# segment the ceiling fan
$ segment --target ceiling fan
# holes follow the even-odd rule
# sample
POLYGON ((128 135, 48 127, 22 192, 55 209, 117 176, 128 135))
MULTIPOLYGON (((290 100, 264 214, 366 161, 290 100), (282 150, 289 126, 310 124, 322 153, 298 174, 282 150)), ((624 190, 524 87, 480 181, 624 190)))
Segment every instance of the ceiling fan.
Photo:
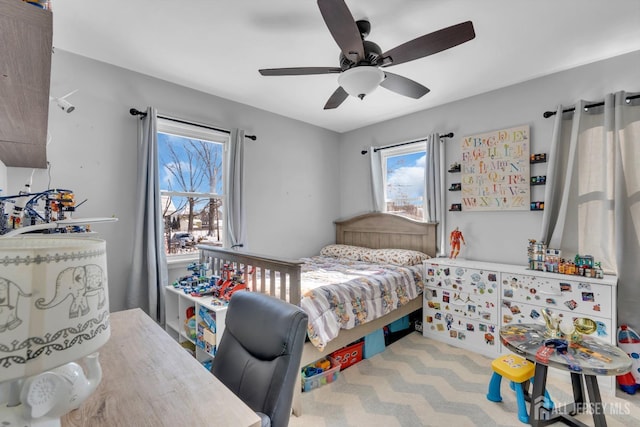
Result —
POLYGON ((284 76, 340 73, 338 80, 339 86, 326 103, 323 109, 336 109, 350 94, 361 99, 379 86, 405 96, 417 99, 429 92, 428 88, 408 78, 382 70, 387 67, 404 63, 440 52, 473 39, 475 34, 472 22, 468 21, 427 34, 400 45, 383 53, 378 45, 365 39, 371 28, 370 23, 365 20, 355 21, 344 0, 317 0, 319 9, 330 32, 341 50, 338 67, 306 67, 259 69, 260 74, 264 76, 284 76))

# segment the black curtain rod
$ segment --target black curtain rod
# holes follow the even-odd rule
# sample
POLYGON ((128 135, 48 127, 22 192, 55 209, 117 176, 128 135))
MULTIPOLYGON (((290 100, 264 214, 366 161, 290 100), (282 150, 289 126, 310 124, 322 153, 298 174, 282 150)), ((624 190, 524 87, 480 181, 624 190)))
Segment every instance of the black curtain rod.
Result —
MULTIPOLYGON (((585 105, 585 109, 598 107, 604 105, 604 102, 599 102, 597 103, 585 105)), ((543 118, 548 118, 556 114, 556 112, 554 111, 547 111, 543 113, 543 118)), ((639 95, 635 95, 626 97, 625 100, 628 104, 631 100, 635 99, 640 98, 640 93, 639 95)), ((573 107, 563 110, 563 113, 571 112, 575 111, 575 107, 573 107)))
MULTIPOLYGON (((374 152, 380 151, 385 149, 397 147, 420 142, 427 141, 428 138, 422 138, 424 139, 419 139, 417 140, 400 143, 387 146, 380 147, 374 148, 374 152)), ((443 135, 440 135, 440 138, 452 138, 454 135, 453 131, 443 135)), ((367 154, 369 150, 362 150, 361 153, 363 155, 367 154)))
MULTIPOLYGON (((229 134, 231 133, 229 130, 217 128, 210 126, 195 123, 166 116, 160 115, 156 117, 172 121, 179 123, 191 125, 196 126, 203 128, 221 132, 229 134)), ((132 107, 129 111, 131 115, 136 116, 140 116, 141 118, 146 117, 147 113, 146 112, 142 112, 132 107)), ((255 141, 258 138, 254 135, 246 135, 244 137, 255 141)))

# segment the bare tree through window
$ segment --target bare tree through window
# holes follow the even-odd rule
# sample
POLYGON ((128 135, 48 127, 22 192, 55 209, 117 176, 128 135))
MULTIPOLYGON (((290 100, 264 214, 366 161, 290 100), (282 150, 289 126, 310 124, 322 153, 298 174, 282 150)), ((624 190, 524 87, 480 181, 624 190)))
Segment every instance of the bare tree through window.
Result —
POLYGON ((224 229, 224 217, 221 213, 224 199, 224 170, 224 143, 229 136, 212 135, 212 140, 191 136, 187 130, 183 133, 167 124, 169 132, 162 132, 163 128, 159 125, 158 144, 162 211, 165 222, 165 237, 167 254, 196 253, 196 244, 202 242, 221 245, 223 241, 224 229))

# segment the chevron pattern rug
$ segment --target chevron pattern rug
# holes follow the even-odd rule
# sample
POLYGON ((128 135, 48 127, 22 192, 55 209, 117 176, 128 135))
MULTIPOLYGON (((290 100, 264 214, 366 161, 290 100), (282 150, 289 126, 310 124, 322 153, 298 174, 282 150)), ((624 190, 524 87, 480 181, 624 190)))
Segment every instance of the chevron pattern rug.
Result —
MULTIPOLYGON (((301 417, 291 416, 290 427, 434 426, 525 426, 517 419, 517 405, 514 392, 509 389, 508 381, 503 381, 502 388, 503 403, 490 402, 486 398, 488 384, 492 373, 491 359, 423 337, 415 331, 387 347, 383 352, 341 371, 337 381, 302 394, 303 413, 301 417)), ((640 426, 640 392, 630 396, 619 391, 615 398, 602 395, 608 426, 640 426)), ((571 402, 571 386, 549 375, 548 390, 554 402, 562 404, 571 402)), ((593 420, 589 414, 582 414, 577 418, 588 425, 593 425, 593 420)))

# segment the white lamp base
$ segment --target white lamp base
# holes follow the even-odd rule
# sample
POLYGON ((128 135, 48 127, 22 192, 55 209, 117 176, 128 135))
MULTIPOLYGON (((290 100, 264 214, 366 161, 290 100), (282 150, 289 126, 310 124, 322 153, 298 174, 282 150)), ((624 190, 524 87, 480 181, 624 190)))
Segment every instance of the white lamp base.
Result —
POLYGON ((36 419, 27 419, 23 417, 24 412, 24 408, 21 404, 17 406, 11 407, 4 406, 0 408, 0 425, 4 427, 61 427, 61 423, 60 418, 52 418, 44 417, 36 419))
POLYGON ((0 409, 0 427, 61 427, 60 417, 77 408, 93 393, 100 382, 102 377, 102 370, 99 363, 99 353, 95 352, 83 358, 87 372, 77 363, 71 362, 49 371, 24 379, 2 384, 3 394, 0 409))

